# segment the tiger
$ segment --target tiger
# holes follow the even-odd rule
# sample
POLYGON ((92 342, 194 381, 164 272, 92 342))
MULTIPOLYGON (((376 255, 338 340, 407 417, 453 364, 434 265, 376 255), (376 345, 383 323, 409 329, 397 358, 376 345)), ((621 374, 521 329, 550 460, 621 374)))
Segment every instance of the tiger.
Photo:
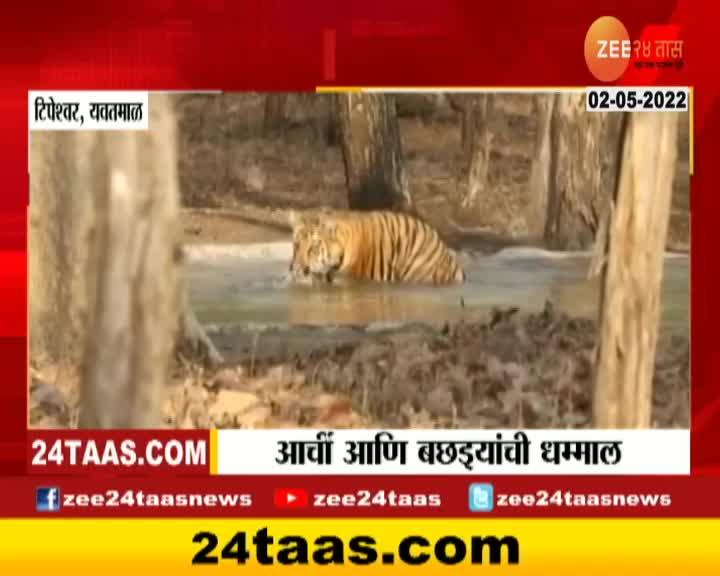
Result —
POLYGON ((293 250, 290 270, 291 278, 298 283, 333 283, 336 278, 386 283, 408 283, 442 285, 461 284, 466 281, 466 275, 455 254, 441 239, 436 230, 426 223, 411 215, 389 211, 348 211, 290 212, 290 224, 293 230, 293 250))

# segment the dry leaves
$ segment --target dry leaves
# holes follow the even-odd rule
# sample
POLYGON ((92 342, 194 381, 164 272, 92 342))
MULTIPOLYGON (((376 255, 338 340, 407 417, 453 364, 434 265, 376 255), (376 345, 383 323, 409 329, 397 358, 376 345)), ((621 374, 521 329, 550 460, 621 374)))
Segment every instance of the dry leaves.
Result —
MULTIPOLYGON (((302 357, 266 357, 249 365, 230 366, 211 373, 190 366, 180 367, 168 386, 163 411, 164 425, 174 428, 341 428, 364 427, 427 428, 583 428, 591 425, 592 362, 596 331, 593 321, 568 317, 548 307, 541 314, 523 315, 499 310, 488 322, 472 321, 432 330, 426 326, 410 326, 390 332, 368 331, 359 342, 320 349, 302 357)), ((689 423, 689 339, 676 336, 659 343, 654 384, 654 427, 688 427, 689 423)), ((51 367, 42 371, 32 370, 30 389, 30 420, 33 427, 74 427, 78 405, 78 373, 51 367)))

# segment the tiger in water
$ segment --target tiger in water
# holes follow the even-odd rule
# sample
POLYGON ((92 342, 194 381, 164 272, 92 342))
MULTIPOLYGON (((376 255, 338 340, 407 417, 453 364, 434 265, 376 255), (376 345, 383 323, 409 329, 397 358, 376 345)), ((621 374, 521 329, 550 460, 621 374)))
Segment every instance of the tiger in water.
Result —
POLYGON ((294 280, 300 283, 320 282, 331 283, 337 278, 390 283, 447 284, 460 284, 465 282, 466 276, 454 252, 450 250, 431 226, 408 214, 386 211, 361 212, 357 211, 321 211, 321 212, 290 213, 290 223, 293 229, 293 253, 290 271, 294 280))

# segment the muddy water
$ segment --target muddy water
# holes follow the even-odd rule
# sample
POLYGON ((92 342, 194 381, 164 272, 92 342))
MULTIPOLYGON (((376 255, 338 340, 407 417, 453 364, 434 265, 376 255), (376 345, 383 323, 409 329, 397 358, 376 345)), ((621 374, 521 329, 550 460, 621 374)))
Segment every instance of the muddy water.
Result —
MULTIPOLYGON (((286 280, 291 248, 286 242, 260 245, 214 246, 195 246, 189 252, 188 272, 191 300, 201 322, 214 325, 255 327, 268 326, 284 327, 284 333, 293 327, 328 326, 378 326, 420 322, 435 323, 484 312, 498 306, 516 306, 527 312, 540 310, 548 299, 558 308, 574 315, 594 317, 597 309, 598 280, 587 280, 589 255, 584 253, 553 253, 532 248, 510 248, 489 256, 462 255, 469 281, 460 287, 442 287, 361 285, 346 287, 308 287, 292 285, 286 280)), ((689 260, 686 256, 668 255, 665 260, 662 307, 662 329, 687 333, 689 329, 689 260)))

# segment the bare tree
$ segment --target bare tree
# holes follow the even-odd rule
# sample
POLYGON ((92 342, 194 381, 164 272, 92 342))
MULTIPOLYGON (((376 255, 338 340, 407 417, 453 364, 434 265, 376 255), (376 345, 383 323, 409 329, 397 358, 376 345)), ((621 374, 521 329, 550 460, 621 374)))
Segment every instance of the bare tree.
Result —
POLYGON ((349 208, 360 210, 387 209, 410 209, 413 205, 404 168, 399 129, 395 108, 395 102, 392 96, 380 94, 349 93, 340 96, 337 103, 340 122, 342 146, 347 179, 349 208))
POLYGON ((462 200, 462 207, 468 207, 475 205, 477 198, 487 185, 489 166, 489 158, 492 139, 492 133, 488 126, 494 105, 494 94, 479 94, 471 96, 465 106, 465 112, 463 116, 462 130, 463 143, 467 164, 467 185, 465 194, 462 200))
POLYGON ((593 242, 614 187, 617 173, 617 152, 621 115, 586 111, 584 94, 564 92, 559 94, 535 97, 535 110, 538 117, 538 129, 534 162, 531 171, 528 222, 531 233, 542 236, 548 245, 557 249, 581 249, 589 247, 593 242))
POLYGON ((652 383, 659 324, 661 289, 665 248, 671 204, 674 173, 676 167, 678 114, 674 113, 632 113, 623 129, 624 140, 619 180, 609 221, 608 234, 600 239, 605 257, 600 306, 600 330, 593 411, 595 427, 603 428, 649 428, 651 423, 652 383))

